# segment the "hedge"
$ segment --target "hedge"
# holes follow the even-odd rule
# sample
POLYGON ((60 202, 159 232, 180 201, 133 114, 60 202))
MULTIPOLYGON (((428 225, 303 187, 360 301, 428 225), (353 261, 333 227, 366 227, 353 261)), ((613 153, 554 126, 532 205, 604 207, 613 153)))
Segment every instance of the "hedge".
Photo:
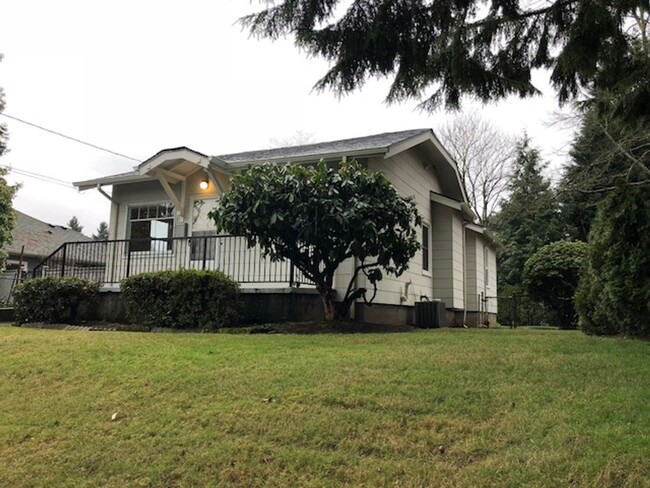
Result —
POLYGON ((214 330, 237 323, 239 318, 239 285, 221 271, 180 270, 146 273, 132 276, 121 281, 121 290, 128 318, 131 322, 150 327, 166 327, 178 329, 193 329, 214 330))
POLYGON ((99 283, 82 278, 72 277, 46 277, 26 281, 17 286, 13 292, 15 318, 17 323, 31 323, 35 322, 56 323, 72 323, 76 321, 78 307, 83 302, 93 303, 97 300, 99 291, 99 283))

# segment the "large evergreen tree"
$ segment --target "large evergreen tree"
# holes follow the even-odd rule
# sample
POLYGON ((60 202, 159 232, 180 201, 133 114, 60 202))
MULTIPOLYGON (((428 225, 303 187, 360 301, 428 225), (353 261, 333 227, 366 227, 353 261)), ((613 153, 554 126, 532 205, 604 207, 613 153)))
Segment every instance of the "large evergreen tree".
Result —
MULTIPOLYGON (((5 153, 7 149, 8 131, 6 124, 0 122, 0 157, 5 153)), ((0 113, 5 109, 5 103, 4 90, 0 86, 0 113)), ((4 55, 0 54, 0 63, 2 60, 3 56, 4 55)))
POLYGON ((580 327, 588 333, 603 334, 624 334, 650 337, 650 323, 648 319, 650 312, 650 185, 631 186, 620 184, 600 204, 589 235, 589 250, 586 262, 581 271, 580 281, 576 295, 576 305, 580 318, 580 327))
MULTIPOLYGON (((15 224, 16 218, 13 210, 12 203, 17 187, 9 185, 4 177, 7 172, 4 168, 0 168, 0 270, 4 269, 6 262, 6 252, 3 248, 5 243, 11 242, 12 234, 15 224)), ((6 152, 7 148, 8 131, 5 124, 0 124, 0 157, 6 152)), ((4 92, 0 86, 0 113, 4 110, 5 103, 4 98, 4 92)), ((0 62, 3 56, 0 53, 0 62)))
POLYGON ((538 150, 532 147, 528 138, 524 137, 517 147, 514 165, 514 174, 508 186, 508 197, 502 201, 500 211, 495 217, 493 227, 503 247, 497 256, 499 287, 506 285, 521 286, 524 267, 527 260, 541 247, 564 237, 563 227, 560 219, 557 199, 548 179, 542 174, 546 164, 541 160, 538 150))
POLYGON ((650 131, 639 128, 632 130, 619 119, 591 110, 583 115, 579 132, 572 145, 569 163, 565 166, 562 179, 559 186, 559 195, 563 219, 572 237, 586 242, 599 203, 619 184, 630 186, 650 184, 650 175, 642 168, 648 165, 650 157, 650 131))
POLYGON ((551 0, 542 3, 520 0, 351 0, 284 0, 241 20, 253 34, 275 39, 292 34, 297 45, 312 55, 320 56, 331 62, 331 67, 316 86, 348 92, 362 85, 368 77, 393 77, 388 101, 410 98, 423 99, 423 108, 433 109, 443 102, 449 107, 457 107, 463 95, 470 95, 484 101, 492 101, 514 94, 524 97, 540 93, 531 80, 531 71, 542 68, 549 70, 560 101, 575 99, 586 90, 626 94, 622 107, 627 113, 637 116, 650 113, 650 99, 648 51, 648 0, 551 0), (644 50, 645 58, 634 57, 633 48, 644 50))

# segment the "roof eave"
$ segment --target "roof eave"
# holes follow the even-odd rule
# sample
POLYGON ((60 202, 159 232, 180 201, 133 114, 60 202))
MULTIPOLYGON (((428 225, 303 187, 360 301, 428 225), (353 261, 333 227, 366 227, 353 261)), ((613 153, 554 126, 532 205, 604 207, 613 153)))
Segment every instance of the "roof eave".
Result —
POLYGON ((71 184, 80 191, 97 188, 98 185, 101 186, 145 181, 154 180, 152 176, 134 174, 134 175, 115 177, 117 176, 112 176, 76 182, 71 184))

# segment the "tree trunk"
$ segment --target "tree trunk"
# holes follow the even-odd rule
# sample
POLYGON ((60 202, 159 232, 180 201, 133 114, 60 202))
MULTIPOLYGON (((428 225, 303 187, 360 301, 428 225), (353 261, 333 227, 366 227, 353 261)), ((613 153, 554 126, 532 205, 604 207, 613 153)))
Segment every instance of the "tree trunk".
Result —
POLYGON ((337 316, 336 312, 336 308, 334 303, 332 294, 331 290, 319 290, 320 295, 323 303, 325 320, 327 321, 331 321, 335 320, 337 316))

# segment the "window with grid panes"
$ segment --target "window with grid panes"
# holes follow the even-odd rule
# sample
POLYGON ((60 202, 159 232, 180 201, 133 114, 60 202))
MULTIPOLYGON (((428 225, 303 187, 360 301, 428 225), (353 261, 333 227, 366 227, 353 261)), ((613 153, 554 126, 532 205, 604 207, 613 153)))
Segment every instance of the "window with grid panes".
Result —
POLYGON ((129 227, 130 251, 168 251, 172 250, 173 225, 174 221, 174 206, 170 203, 159 204, 133 207, 129 208, 129 227))

